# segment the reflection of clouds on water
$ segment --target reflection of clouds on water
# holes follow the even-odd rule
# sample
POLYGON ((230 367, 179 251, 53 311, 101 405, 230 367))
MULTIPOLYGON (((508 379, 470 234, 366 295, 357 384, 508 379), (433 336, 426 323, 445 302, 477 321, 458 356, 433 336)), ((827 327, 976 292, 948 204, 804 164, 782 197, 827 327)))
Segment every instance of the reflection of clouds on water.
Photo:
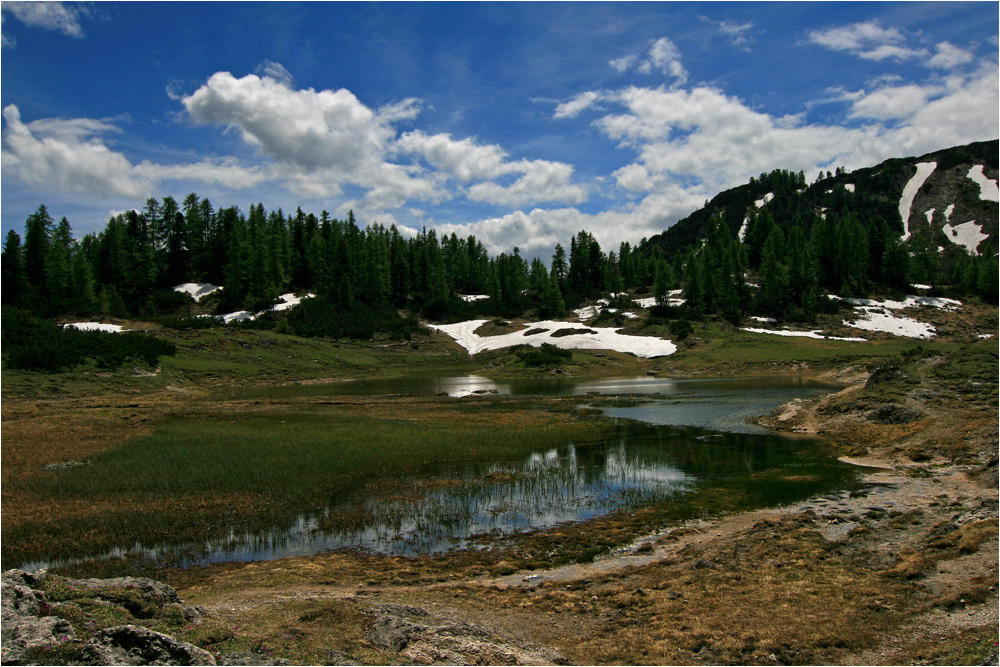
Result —
MULTIPOLYGON (((352 496, 334 498, 328 507, 263 531, 231 530, 226 537, 208 542, 149 548, 137 544, 116 549, 103 557, 139 557, 185 564, 225 561, 251 561, 312 554, 333 549, 356 547, 391 554, 429 553, 476 545, 475 536, 500 536, 580 520, 678 498, 709 478, 722 474, 745 474, 787 463, 762 458, 770 450, 754 448, 751 442, 763 442, 759 436, 714 433, 696 436, 671 430, 666 437, 623 439, 602 444, 566 445, 530 454, 517 462, 457 463, 425 469, 421 473, 362 486, 352 496), (435 484, 441 480, 456 480, 458 484, 435 484)), ((702 425, 717 430, 746 431, 745 419, 794 398, 830 390, 829 386, 783 380, 669 380, 657 378, 605 378, 581 382, 562 380, 546 383, 497 383, 479 376, 425 380, 392 380, 338 384, 337 389, 346 393, 445 392, 452 396, 495 391, 502 394, 545 393, 560 395, 660 393, 660 397, 630 408, 604 408, 606 415, 669 425, 702 425)), ((41 562, 25 565, 28 570, 58 565, 41 562)))

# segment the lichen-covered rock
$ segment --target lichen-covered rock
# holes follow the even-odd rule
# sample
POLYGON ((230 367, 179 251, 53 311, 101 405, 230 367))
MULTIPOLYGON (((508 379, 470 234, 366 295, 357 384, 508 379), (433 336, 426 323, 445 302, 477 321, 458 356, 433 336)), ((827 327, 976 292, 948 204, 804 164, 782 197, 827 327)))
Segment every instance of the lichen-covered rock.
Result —
POLYGON ((33 574, 18 570, 9 570, 0 577, 0 608, 2 612, 2 629, 0 633, 0 662, 5 665, 16 665, 25 664, 28 653, 35 649, 42 649, 63 642, 75 640, 75 634, 69 622, 47 614, 48 606, 45 594, 32 587, 44 581, 45 574, 43 570, 33 574))
POLYGON ((144 627, 132 625, 122 625, 100 631, 89 641, 83 651, 84 664, 103 665, 215 665, 216 661, 210 653, 198 647, 144 627))

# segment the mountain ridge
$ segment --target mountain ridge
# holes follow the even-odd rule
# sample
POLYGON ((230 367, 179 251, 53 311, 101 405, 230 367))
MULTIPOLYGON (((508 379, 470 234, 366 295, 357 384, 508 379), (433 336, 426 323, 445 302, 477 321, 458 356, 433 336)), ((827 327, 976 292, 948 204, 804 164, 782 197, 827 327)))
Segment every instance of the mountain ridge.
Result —
POLYGON ((913 251, 921 244, 935 244, 946 252, 952 245, 969 249, 955 241, 972 236, 966 227, 962 236, 954 232, 960 225, 977 224, 981 238, 971 250, 981 251, 987 241, 995 247, 998 230, 998 207, 995 199, 983 199, 983 187, 969 174, 979 166, 985 179, 993 180, 993 190, 1000 175, 1000 141, 991 140, 943 149, 918 156, 888 159, 874 166, 848 172, 838 168, 835 173, 821 171, 821 177, 807 186, 803 173, 776 170, 719 193, 704 206, 660 233, 643 241, 639 248, 649 254, 659 247, 668 259, 706 238, 711 218, 721 218, 732 235, 744 237, 749 215, 767 209, 776 220, 804 226, 807 235, 815 221, 824 217, 854 215, 880 218, 903 237, 913 251), (904 191, 916 174, 920 163, 934 163, 935 167, 913 194, 907 228, 900 212, 904 191))

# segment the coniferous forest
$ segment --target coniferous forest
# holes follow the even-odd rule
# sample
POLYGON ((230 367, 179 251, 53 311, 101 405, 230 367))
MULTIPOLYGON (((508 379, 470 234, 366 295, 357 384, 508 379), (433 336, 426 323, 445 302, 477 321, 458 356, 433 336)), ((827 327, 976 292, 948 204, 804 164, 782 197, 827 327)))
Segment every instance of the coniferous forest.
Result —
MULTIPOLYGON (((439 235, 432 229, 405 238, 395 226, 359 225, 351 212, 345 219, 298 210, 290 214, 254 203, 246 212, 234 206, 219 209, 192 192, 179 203, 172 197, 148 199, 142 209, 113 216, 102 231, 75 239, 70 220, 54 218, 43 204, 26 220, 23 237, 12 231, 5 237, 2 259, 5 344, 18 348, 14 329, 60 317, 145 318, 170 326, 209 326, 222 320, 193 318, 191 297, 172 288, 185 282, 209 283, 223 287, 215 313, 265 310, 287 292, 316 294, 284 317, 268 316, 236 326, 275 327, 298 335, 364 339, 378 332, 407 338, 419 327, 418 320, 459 321, 480 316, 557 318, 587 301, 609 296, 612 305, 626 305, 631 296, 652 294, 658 303, 657 316, 678 319, 720 317, 735 324, 750 314, 803 323, 838 306, 827 294, 860 297, 876 294, 901 295, 915 284, 929 285, 937 294, 997 303, 998 268, 993 240, 984 242, 975 255, 956 245, 945 250, 930 230, 903 242, 899 214, 883 200, 862 192, 838 195, 841 205, 818 207, 807 195, 841 173, 823 175, 809 188, 803 175, 780 170, 753 179, 742 196, 770 192, 771 206, 705 207, 677 225, 672 244, 659 237, 603 249, 593 234, 582 231, 556 247, 549 262, 523 256, 517 247, 493 257, 475 236, 439 235), (683 306, 669 306, 668 292, 683 289, 683 306), (489 298, 463 299, 462 295, 484 295, 489 298)), ((718 195, 717 201, 738 196, 738 189, 718 195)))

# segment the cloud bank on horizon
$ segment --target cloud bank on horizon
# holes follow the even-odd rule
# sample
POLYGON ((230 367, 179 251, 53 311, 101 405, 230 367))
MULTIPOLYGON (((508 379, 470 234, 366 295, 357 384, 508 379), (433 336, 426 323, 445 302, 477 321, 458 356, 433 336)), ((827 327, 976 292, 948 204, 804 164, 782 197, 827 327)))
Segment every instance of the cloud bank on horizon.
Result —
MULTIPOLYGON (((409 57, 440 66, 431 74, 449 73, 422 93, 415 84, 337 86, 329 66, 281 52, 253 54, 260 62, 241 73, 208 44, 197 62, 151 47, 157 60, 145 77, 150 93, 139 104, 126 95, 100 94, 99 74, 82 74, 81 86, 45 86, 38 68, 26 63, 48 44, 63 41, 47 66, 78 72, 66 54, 142 10, 137 4, 117 7, 119 17, 95 17, 90 7, 69 3, 3 3, 4 30, 2 164, 4 187, 3 227, 20 231, 25 217, 41 203, 70 219, 78 233, 102 227, 110 210, 141 206, 147 197, 196 192, 223 206, 261 201, 268 207, 327 209, 340 217, 353 210, 361 222, 396 223, 404 232, 424 226, 479 238, 493 253, 519 246, 523 253, 543 253, 585 228, 608 248, 658 233, 721 191, 775 168, 814 173, 840 165, 852 170, 888 159, 996 137, 1000 123, 996 32, 958 40, 952 31, 936 35, 929 20, 919 28, 891 24, 888 16, 801 26, 703 15, 716 6, 698 6, 686 31, 676 26, 663 35, 631 13, 644 7, 619 7, 618 39, 594 39, 599 46, 578 69, 524 83, 547 57, 565 64, 581 55, 525 40, 507 56, 514 62, 535 62, 535 70, 479 62, 474 56, 410 46, 409 57), (762 77, 777 56, 797 59, 797 74, 822 81, 820 88, 788 93, 780 76, 762 77), (708 34, 720 38, 711 46, 725 67, 690 44, 708 34), (98 113, 79 117, 50 110, 89 109, 98 113), (632 32, 649 35, 623 47, 632 32), (836 62, 846 75, 824 68, 836 62), (492 96, 490 109, 478 101, 492 96)), ((963 20, 986 12, 995 30, 997 5, 934 6, 963 20)), ((209 11, 194 2, 174 9, 180 13, 209 11)), ((752 4, 748 9, 772 14, 782 7, 752 4)), ((560 17, 545 15, 546 29, 554 31, 560 17)), ((310 38, 305 24, 289 34, 310 38)), ((509 25, 495 34, 504 37, 519 29, 509 25)))

